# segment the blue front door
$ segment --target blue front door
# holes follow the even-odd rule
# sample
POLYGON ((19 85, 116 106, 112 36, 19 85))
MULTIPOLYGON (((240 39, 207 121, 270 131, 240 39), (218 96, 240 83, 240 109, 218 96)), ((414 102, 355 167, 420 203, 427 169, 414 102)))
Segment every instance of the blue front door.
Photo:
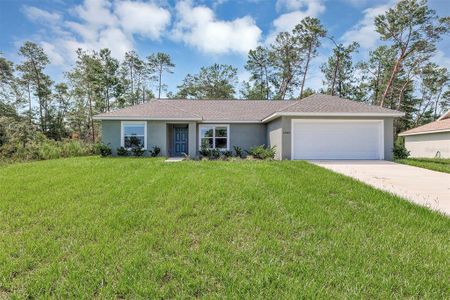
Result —
POLYGON ((176 156, 181 156, 184 154, 188 154, 188 128, 186 127, 174 127, 173 130, 173 155, 176 156))

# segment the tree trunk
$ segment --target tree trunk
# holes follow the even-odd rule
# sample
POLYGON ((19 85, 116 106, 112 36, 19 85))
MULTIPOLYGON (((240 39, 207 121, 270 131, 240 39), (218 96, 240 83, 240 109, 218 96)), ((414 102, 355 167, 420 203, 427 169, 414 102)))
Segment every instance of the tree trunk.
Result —
POLYGON ((337 54, 336 59, 335 67, 333 75, 332 84, 331 95, 334 96, 334 92, 336 80, 337 73, 340 61, 340 56, 338 55, 337 54))
POLYGON ((162 79, 162 70, 160 67, 159 72, 159 82, 158 95, 158 99, 162 98, 161 97, 161 93, 162 79))
POLYGON ((92 100, 91 97, 90 88, 88 84, 88 96, 89 106, 90 118, 91 128, 92 140, 94 144, 95 142, 95 132, 93 116, 92 100))
POLYGON ((300 99, 303 98, 303 94, 305 81, 307 73, 310 60, 311 53, 312 49, 312 44, 310 44, 309 47, 308 52, 307 59, 305 67, 305 70, 303 76, 302 82, 301 84, 300 99))
POLYGON ((403 49, 400 55, 395 64, 388 82, 384 92, 380 103, 380 107, 383 107, 385 100, 393 84, 393 82, 400 68, 402 60, 403 60, 404 56, 404 51, 403 49))
POLYGON ((27 85, 28 95, 29 115, 29 119, 31 125, 32 123, 32 107, 31 96, 30 83, 28 80, 27 85))
POLYGON ((133 72, 133 68, 131 64, 130 65, 130 71, 131 87, 131 98, 132 106, 134 103, 134 83, 133 72))

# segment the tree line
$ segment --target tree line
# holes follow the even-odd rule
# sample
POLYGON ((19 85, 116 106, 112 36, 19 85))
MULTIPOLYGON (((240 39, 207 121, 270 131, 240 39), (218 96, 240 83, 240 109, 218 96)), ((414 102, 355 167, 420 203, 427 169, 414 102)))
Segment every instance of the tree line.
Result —
POLYGON ((95 142, 98 135, 97 123, 92 119, 95 114, 146 102, 153 98, 160 98, 164 92, 170 98, 208 99, 230 99, 234 98, 275 100, 300 99, 317 92, 329 94, 403 111, 407 115, 397 122, 397 131, 423 124, 433 120, 450 107, 450 75, 448 69, 430 61, 437 51, 436 46, 439 40, 450 31, 450 18, 438 16, 427 4, 426 0, 404 0, 375 18, 374 25, 381 39, 381 45, 370 51, 367 60, 355 62, 353 57, 359 48, 358 43, 343 44, 336 41, 317 18, 306 17, 290 32, 280 32, 271 45, 258 47, 249 51, 245 68, 251 74, 248 81, 238 82, 238 69, 230 65, 218 64, 201 68, 197 74, 188 74, 174 92, 167 92, 166 75, 174 72, 175 66, 169 54, 158 52, 143 58, 134 51, 127 52, 121 60, 113 57, 109 49, 94 51, 77 50, 75 66, 64 74, 63 82, 54 82, 46 72, 51 61, 41 46, 32 42, 26 42, 18 49, 21 62, 16 65, 0 55, 0 116, 27 122, 50 139, 62 140, 74 134, 83 140, 95 142), (320 67, 322 75, 322 87, 315 91, 308 87, 308 76, 311 72, 311 63, 317 58, 320 48, 325 41, 334 45, 331 54, 320 67))

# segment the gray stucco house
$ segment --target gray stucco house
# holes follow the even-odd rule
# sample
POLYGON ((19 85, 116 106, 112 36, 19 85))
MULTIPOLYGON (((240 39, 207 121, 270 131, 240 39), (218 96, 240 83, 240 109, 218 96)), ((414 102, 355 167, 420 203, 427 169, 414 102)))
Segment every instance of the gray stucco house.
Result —
POLYGON ((393 119, 404 115, 400 112, 328 95, 316 94, 303 99, 284 101, 252 100, 154 100, 145 103, 95 116, 102 124, 102 140, 112 148, 114 155, 119 147, 129 147, 131 142, 138 143, 147 150, 155 146, 160 147, 162 156, 181 156, 185 153, 191 156, 197 156, 201 145, 232 151, 235 145, 244 149, 263 144, 276 147, 276 159, 392 159, 393 135, 393 119))

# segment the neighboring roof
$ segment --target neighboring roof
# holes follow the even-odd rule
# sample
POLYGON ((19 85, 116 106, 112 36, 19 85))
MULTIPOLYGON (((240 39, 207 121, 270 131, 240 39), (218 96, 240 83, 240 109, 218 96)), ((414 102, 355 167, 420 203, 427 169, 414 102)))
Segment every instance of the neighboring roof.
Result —
POLYGON ((179 99, 152 100, 146 103, 110 112, 97 115, 94 119, 104 120, 113 119, 166 120, 193 120, 207 122, 266 122, 283 115, 320 115, 324 116, 329 115, 356 116, 389 116, 393 117, 402 116, 403 113, 396 111, 328 95, 316 94, 300 100, 288 100, 284 101, 264 100, 196 100, 179 99))
POLYGON ((450 132, 450 118, 446 118, 444 119, 440 119, 422 126, 417 127, 406 131, 399 134, 401 136, 403 136, 425 134, 444 132, 450 132))
POLYGON ((448 111, 441 116, 438 120, 441 120, 450 118, 450 110, 448 111))

